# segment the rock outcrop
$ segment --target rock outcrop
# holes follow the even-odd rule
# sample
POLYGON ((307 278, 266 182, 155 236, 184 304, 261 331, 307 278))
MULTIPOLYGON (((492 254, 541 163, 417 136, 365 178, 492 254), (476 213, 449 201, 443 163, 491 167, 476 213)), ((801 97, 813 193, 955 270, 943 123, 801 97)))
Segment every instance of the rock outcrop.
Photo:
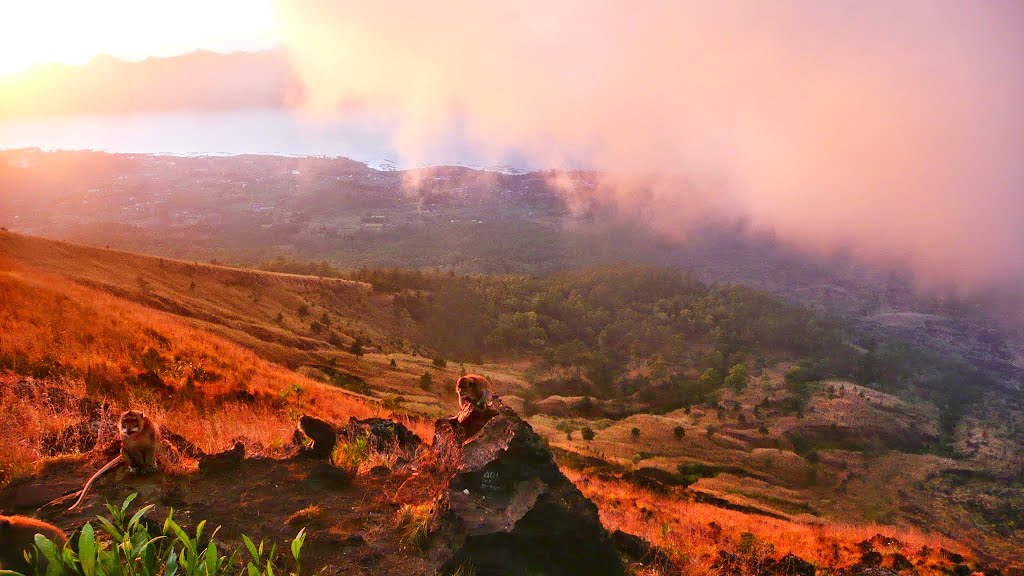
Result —
POLYGON ((457 421, 443 418, 436 423, 434 448, 439 464, 451 477, 435 505, 431 521, 431 531, 439 541, 433 549, 446 558, 438 558, 442 573, 450 574, 465 566, 472 566, 477 574, 518 576, 527 574, 617 576, 624 574, 624 569, 611 539, 600 523, 597 508, 561 473, 540 436, 510 408, 495 399, 493 416, 475 434, 467 438, 457 421))

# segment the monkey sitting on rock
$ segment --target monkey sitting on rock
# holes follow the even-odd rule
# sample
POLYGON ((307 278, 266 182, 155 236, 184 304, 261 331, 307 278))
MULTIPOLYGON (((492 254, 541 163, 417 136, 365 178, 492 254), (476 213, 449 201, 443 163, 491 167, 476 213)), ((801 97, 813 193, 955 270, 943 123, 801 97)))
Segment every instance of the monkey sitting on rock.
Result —
POLYGON ((156 468, 155 453, 160 440, 158 427, 142 411, 128 410, 121 415, 119 422, 119 432, 121 443, 121 453, 93 475, 85 484, 77 500, 68 510, 74 510, 81 505, 93 483, 101 476, 122 464, 128 464, 130 472, 144 474, 152 471, 156 468))
POLYGON ((489 420, 496 415, 497 411, 492 404, 493 398, 491 384, 485 377, 475 374, 468 374, 459 378, 456 384, 456 393, 458 397, 460 410, 458 414, 449 420, 453 429, 459 432, 463 439, 467 439, 477 434, 489 420))

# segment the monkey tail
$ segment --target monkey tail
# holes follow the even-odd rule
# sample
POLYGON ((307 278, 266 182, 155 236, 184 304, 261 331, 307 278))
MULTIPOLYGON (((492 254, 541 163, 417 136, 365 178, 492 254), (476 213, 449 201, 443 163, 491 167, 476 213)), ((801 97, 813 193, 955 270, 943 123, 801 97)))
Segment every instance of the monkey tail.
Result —
POLYGON ((77 500, 67 511, 71 511, 77 508, 84 499, 94 481, 107 472, 111 470, 125 461, 122 455, 119 454, 91 477, 85 484, 77 500))

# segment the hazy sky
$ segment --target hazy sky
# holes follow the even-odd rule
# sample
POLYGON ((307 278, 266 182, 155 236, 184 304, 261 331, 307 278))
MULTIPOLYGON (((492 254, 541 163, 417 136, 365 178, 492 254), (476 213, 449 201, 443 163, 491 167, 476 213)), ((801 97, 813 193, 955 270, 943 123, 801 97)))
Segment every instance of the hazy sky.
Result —
POLYGON ((281 39, 273 0, 0 0, 0 75, 17 72, 35 64, 54 62, 66 64, 81 64, 102 53, 128 60, 138 60, 152 56, 168 56, 199 49, 223 51, 264 49, 279 43, 281 39))
POLYGON ((609 174, 605 186, 595 192, 566 189, 568 195, 590 194, 647 218, 662 231, 683 235, 688 222, 714 212, 741 216, 790 240, 826 250, 844 246, 868 257, 911 262, 922 277, 975 283, 1024 276, 1024 6, 1020 0, 854 0, 720 1, 518 0, 514 2, 378 0, 373 1, 323 0, 58 1, 0 2, 0 73, 43 60, 81 61, 103 51, 131 59, 201 48, 259 48, 284 43, 307 96, 303 106, 328 118, 359 104, 388 107, 400 117, 395 145, 412 165, 455 126, 486 155, 519 151, 538 165, 560 166, 581 158, 609 174))

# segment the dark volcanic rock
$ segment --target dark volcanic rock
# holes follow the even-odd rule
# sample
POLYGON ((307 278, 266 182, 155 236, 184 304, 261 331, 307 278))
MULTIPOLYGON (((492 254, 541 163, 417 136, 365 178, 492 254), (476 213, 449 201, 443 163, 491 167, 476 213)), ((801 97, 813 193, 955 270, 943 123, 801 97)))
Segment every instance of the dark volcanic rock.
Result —
POLYGON ((880 566, 882 562, 882 556, 880 552, 874 551, 870 551, 862 555, 861 560, 861 564, 868 566, 880 566))
POLYGON ((662 569, 658 572, 667 576, 674 576, 681 575, 681 571, 674 565, 664 549, 652 545, 647 541, 639 537, 617 529, 612 535, 613 542, 622 555, 633 562, 637 562, 645 566, 656 565, 662 569))
POLYGON ((232 449, 216 454, 203 456, 199 459, 198 466, 200 471, 209 473, 227 470, 235 467, 243 461, 245 457, 245 445, 240 442, 236 442, 232 449))
POLYGON ((337 433, 340 439, 351 440, 368 436, 372 441, 372 447, 379 451, 386 451, 396 447, 409 450, 415 450, 421 444, 422 440, 402 424, 391 420, 379 418, 369 418, 360 420, 353 417, 346 426, 337 433))
POLYGON ((949 551, 943 548, 940 551, 941 556, 946 559, 950 562, 955 564, 959 564, 964 562, 964 558, 961 554, 949 551))
POLYGON ((899 571, 910 570, 914 567, 912 562, 908 558, 901 554, 897 553, 892 555, 892 565, 893 569, 899 571))
POLYGON ((52 456, 63 454, 87 452, 93 449, 98 441, 98 430, 94 422, 80 422, 66 427, 59 432, 49 433, 42 436, 40 448, 43 455, 52 456))
POLYGON ((163 439, 174 447, 180 453, 190 458, 198 459, 206 455, 204 451, 195 444, 187 439, 173 432, 165 426, 160 425, 160 434, 163 439))
POLYGON ((814 565, 791 553, 789 553, 773 565, 772 573, 781 576, 815 576, 816 570, 814 565))
POLYGON ((899 576, 898 573, 888 569, 876 566, 856 565, 848 572, 854 576, 899 576))
POLYGON ((484 424, 479 433, 460 443, 461 431, 453 428, 452 420, 442 419, 436 423, 434 448, 439 461, 452 473, 447 488, 436 502, 430 530, 443 544, 434 548, 442 573, 450 574, 465 564, 471 564, 477 573, 498 576, 536 574, 554 576, 586 574, 596 576, 620 576, 625 572, 611 539, 600 523, 597 508, 561 473, 540 436, 511 409, 495 400, 496 415, 484 424))

